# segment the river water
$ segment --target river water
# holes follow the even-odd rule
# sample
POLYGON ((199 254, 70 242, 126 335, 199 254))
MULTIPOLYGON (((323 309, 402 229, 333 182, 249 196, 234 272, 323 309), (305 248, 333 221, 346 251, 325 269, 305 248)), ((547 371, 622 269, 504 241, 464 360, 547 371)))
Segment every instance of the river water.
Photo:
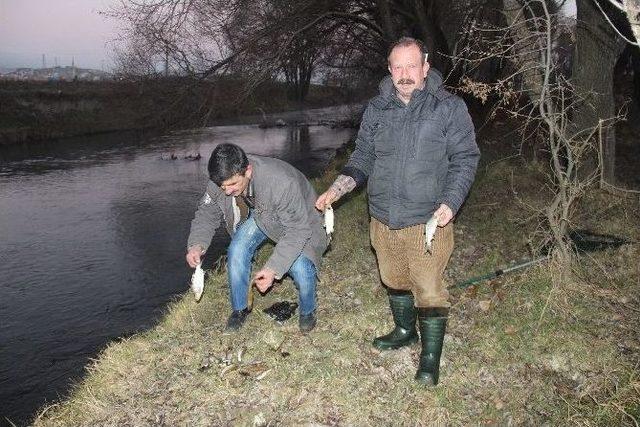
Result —
POLYGON ((186 238, 196 204, 206 185, 206 162, 213 148, 222 141, 236 143, 250 153, 282 158, 311 176, 319 174, 333 156, 336 149, 353 136, 354 130, 312 125, 262 129, 253 124, 215 127, 151 138, 129 133, 97 135, 41 144, 0 149, 0 425, 6 422, 4 416, 18 424, 25 423, 41 405, 63 397, 72 383, 82 377, 87 361, 109 342, 154 326, 169 302, 187 290, 190 272, 184 260, 186 238), (194 161, 183 157, 198 152, 203 158, 194 161))

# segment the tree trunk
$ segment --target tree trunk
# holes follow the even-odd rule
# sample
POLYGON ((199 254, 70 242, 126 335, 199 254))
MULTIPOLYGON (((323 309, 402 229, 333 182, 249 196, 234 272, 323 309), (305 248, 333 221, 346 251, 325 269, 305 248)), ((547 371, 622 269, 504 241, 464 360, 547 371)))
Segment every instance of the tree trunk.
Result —
POLYGON ((640 111, 640 48, 632 46, 630 47, 631 65, 633 73, 633 102, 637 111, 640 111))
MULTIPOLYGON (((584 99, 579 102, 574 114, 573 123, 575 131, 589 133, 598 125, 600 120, 612 119, 615 115, 615 106, 613 92, 613 74, 615 65, 619 56, 624 48, 624 42, 604 19, 592 0, 577 0, 577 20, 575 53, 572 69, 572 80, 578 95, 584 99)), ((615 167, 615 130, 613 126, 603 127, 602 153, 603 180, 614 185, 615 167)), ((586 160, 579 171, 581 175, 586 177, 595 171, 598 166, 598 146, 597 133, 593 142, 594 146, 591 154, 586 160)))
POLYGON ((450 70, 450 60, 446 57, 450 52, 447 42, 440 29, 434 21, 432 11, 435 4, 430 4, 430 10, 426 9, 424 0, 412 0, 412 4, 415 15, 416 23, 419 29, 420 37, 424 42, 429 54, 429 62, 444 75, 450 70))
POLYGON ((630 25, 636 43, 640 43, 640 0, 623 0, 622 5, 630 25))
MULTIPOLYGON (((517 0, 503 0, 503 12, 506 20, 509 27, 513 28, 513 36, 516 40, 517 51, 519 62, 516 66, 524 71, 522 75, 524 87, 533 104, 537 104, 540 100, 543 86, 543 77, 541 69, 541 52, 534 48, 533 43, 522 46, 517 40, 531 40, 534 35, 532 31, 526 24, 526 18, 523 5, 517 0)), ((544 37, 544 35, 540 35, 537 37, 544 37)))
POLYGON ((377 7, 383 29, 385 33, 385 37, 387 42, 391 42, 396 40, 396 34, 393 22, 391 17, 391 13, 389 4, 389 0, 376 0, 377 7))

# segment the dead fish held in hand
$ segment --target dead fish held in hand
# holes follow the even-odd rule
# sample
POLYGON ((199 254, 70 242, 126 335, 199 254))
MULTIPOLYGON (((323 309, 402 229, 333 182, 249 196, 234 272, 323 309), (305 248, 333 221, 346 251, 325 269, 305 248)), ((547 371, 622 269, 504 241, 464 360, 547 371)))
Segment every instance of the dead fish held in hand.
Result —
POLYGON ((203 269, 201 268, 201 264, 198 264, 196 267, 194 272, 191 278, 191 288, 195 296, 196 302, 199 302, 203 293, 204 287, 204 278, 205 274, 203 269))
POLYGON ((331 206, 326 207, 326 208, 324 212, 324 226, 327 236, 331 236, 334 230, 334 214, 333 210, 331 206))
POLYGON ((432 251, 432 244, 438 224, 438 219, 434 214, 425 225, 425 248, 430 254, 432 251))

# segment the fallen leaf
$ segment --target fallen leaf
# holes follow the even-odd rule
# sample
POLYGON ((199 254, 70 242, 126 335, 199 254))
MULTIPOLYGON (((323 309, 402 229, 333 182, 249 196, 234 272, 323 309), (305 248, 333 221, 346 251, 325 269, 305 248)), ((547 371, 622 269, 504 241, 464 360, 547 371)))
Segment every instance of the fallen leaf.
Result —
POLYGON ((240 369, 239 373, 244 376, 258 376, 268 370, 268 368, 266 364, 262 362, 257 362, 245 365, 240 369))
POLYGON ((258 375, 255 379, 258 381, 264 378, 271 370, 272 369, 267 369, 267 370, 258 375))

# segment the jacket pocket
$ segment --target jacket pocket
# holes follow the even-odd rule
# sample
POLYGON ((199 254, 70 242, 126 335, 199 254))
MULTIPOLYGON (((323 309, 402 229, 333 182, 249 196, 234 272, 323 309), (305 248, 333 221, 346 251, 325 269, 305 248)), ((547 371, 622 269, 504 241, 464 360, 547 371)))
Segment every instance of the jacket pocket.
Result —
POLYGON ((440 191, 440 186, 438 178, 439 171, 442 166, 432 160, 412 159, 406 163, 404 191, 402 195, 411 207, 424 210, 429 209, 434 203, 440 191))
POLYGON ((374 133, 373 138, 375 154, 377 158, 389 156, 394 154, 395 148, 394 139, 392 138, 393 132, 391 123, 381 122, 376 124, 374 133))
POLYGON ((442 125, 438 120, 428 119, 414 122, 413 139, 412 149, 410 155, 412 157, 424 161, 434 161, 438 162, 444 159, 446 152, 446 139, 442 125))

